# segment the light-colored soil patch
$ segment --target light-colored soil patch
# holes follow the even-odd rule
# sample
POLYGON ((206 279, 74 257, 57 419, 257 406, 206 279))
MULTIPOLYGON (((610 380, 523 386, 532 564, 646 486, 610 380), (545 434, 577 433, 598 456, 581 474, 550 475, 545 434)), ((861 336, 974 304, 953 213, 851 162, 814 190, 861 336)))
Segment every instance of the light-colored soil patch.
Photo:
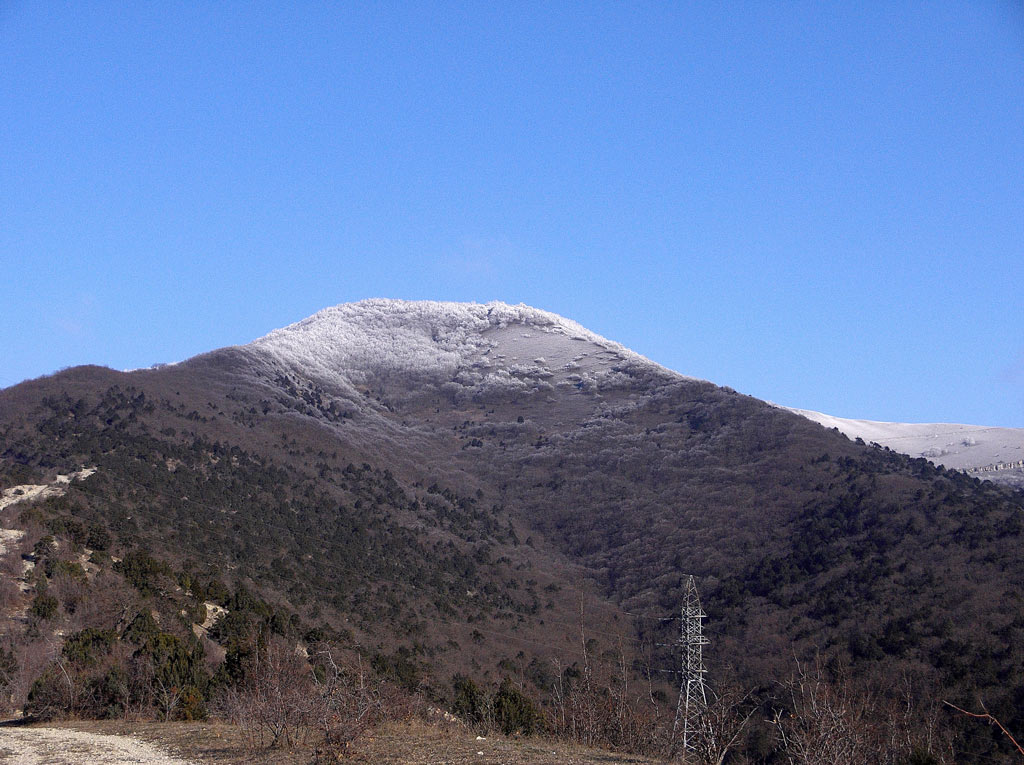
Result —
POLYGON ((194 624, 192 628, 196 637, 202 638, 207 636, 209 630, 218 619, 223 615, 227 613, 227 609, 210 602, 205 602, 204 605, 206 609, 206 617, 202 624, 194 624))
POLYGON ((0 510, 22 501, 42 499, 54 496, 60 496, 66 493, 68 486, 73 479, 83 480, 96 472, 96 467, 86 468, 69 475, 57 475, 55 480, 52 484, 34 485, 22 485, 11 487, 0 492, 0 510))
POLYGON ((173 757, 155 746, 131 737, 100 734, 63 728, 33 727, 0 727, 0 762, 24 765, 194 765, 194 761, 173 757))
POLYGON ((14 529, 0 528, 0 556, 4 555, 24 536, 25 532, 18 529, 14 529))

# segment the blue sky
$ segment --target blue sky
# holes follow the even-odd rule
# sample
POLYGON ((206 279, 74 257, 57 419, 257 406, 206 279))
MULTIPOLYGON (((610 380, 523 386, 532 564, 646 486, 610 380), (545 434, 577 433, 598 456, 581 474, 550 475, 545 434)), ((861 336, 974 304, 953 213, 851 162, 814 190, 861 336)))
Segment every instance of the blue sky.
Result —
POLYGON ((1024 12, 1016 2, 454 3, 32 3, 0 2, 0 387, 82 362, 127 368, 177 360, 217 347, 246 342, 328 305, 370 297, 523 302, 562 314, 671 368, 777 402, 850 417, 1024 426, 1024 12))

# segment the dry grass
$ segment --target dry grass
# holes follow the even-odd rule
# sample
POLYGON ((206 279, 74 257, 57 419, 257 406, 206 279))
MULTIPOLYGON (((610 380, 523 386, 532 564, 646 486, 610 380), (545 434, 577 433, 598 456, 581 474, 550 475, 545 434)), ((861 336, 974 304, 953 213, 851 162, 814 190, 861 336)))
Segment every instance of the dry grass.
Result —
POLYGON ((476 765, 536 765, 560 763, 567 765, 582 765, 590 763, 655 763, 653 759, 584 748, 564 743, 536 738, 510 738, 498 735, 479 740, 474 733, 459 729, 441 727, 415 721, 385 726, 373 737, 361 742, 357 751, 350 754, 350 761, 361 763, 387 763, 415 765, 432 765, 472 763, 476 765))
MULTIPOLYGON (((659 762, 653 759, 581 748, 563 743, 534 738, 523 739, 493 736, 478 740, 476 734, 454 726, 440 726, 417 721, 387 724, 362 740, 338 758, 338 762, 366 764, 389 763, 397 765, 541 765, 632 764, 639 765, 659 762)), ((314 759, 310 749, 276 750, 253 754, 246 749, 243 735, 237 727, 219 722, 187 722, 69 721, 56 725, 76 730, 115 735, 131 735, 158 746, 170 754, 198 762, 226 765, 262 764, 305 765, 314 759)))

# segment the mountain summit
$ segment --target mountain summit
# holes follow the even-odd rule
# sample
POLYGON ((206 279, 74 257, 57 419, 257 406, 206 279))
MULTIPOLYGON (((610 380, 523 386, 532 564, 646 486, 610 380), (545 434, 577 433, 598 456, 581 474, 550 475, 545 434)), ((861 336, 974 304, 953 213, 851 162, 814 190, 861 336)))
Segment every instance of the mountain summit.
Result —
POLYGON ((275 331, 244 347, 284 367, 310 376, 322 384, 351 388, 370 385, 386 380, 408 387, 448 385, 461 395, 474 396, 532 391, 599 389, 613 383, 617 375, 640 369, 670 377, 677 375, 559 315, 522 305, 512 306, 498 301, 485 304, 375 299, 330 307, 300 322, 275 331))
MULTIPOLYGON (((372 299, 331 307, 243 346, 268 369, 299 376, 357 403, 359 393, 371 389, 386 397, 391 406, 407 406, 411 400, 442 392, 449 400, 520 400, 527 395, 549 399, 557 391, 596 396, 618 389, 651 391, 655 385, 694 379, 670 370, 557 314, 522 305, 372 299)), ((838 418, 808 410, 786 409, 843 434, 956 469, 976 469, 987 479, 1024 484, 1024 471, 1014 468, 1024 457, 1024 430, 951 424, 880 423, 838 418)))

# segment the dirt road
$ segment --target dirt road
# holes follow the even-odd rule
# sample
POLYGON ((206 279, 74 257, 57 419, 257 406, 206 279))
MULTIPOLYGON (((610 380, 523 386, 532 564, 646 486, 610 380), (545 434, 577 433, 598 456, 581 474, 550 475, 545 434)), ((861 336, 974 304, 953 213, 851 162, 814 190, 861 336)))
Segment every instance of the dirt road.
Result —
POLYGON ((153 745, 131 737, 91 733, 60 728, 30 727, 0 727, 0 763, 25 765, 196 765, 190 761, 170 756, 153 745))

